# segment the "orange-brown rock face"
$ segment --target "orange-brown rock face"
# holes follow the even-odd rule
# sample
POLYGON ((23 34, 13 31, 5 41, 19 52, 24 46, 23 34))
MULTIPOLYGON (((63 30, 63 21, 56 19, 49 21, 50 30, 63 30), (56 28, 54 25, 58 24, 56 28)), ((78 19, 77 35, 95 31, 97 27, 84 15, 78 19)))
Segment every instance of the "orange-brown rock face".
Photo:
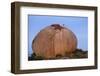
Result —
POLYGON ((59 25, 60 24, 52 24, 52 25, 45 28, 39 32, 35 38, 32 43, 32 48, 36 55, 36 56, 40 56, 46 59, 51 58, 55 58, 57 56, 66 56, 64 55, 69 54, 73 52, 77 47, 77 39, 73 32, 67 28, 59 25))

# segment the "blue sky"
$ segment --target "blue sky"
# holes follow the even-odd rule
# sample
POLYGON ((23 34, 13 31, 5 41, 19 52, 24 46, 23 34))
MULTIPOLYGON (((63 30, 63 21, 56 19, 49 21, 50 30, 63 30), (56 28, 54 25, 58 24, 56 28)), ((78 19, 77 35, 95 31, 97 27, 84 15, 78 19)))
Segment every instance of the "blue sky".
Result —
POLYGON ((32 46, 31 48, 32 44, 32 41, 36 35, 37 35, 40 30, 46 27, 51 25, 52 24, 56 24, 54 23, 63 25, 64 23, 64 26, 68 28, 72 31, 73 31, 73 32, 76 36, 78 40, 78 44, 77 48, 83 49, 84 50, 88 50, 88 17, 82 17, 68 16, 49 16, 35 15, 29 15, 28 18, 28 55, 30 56, 32 53, 32 46))

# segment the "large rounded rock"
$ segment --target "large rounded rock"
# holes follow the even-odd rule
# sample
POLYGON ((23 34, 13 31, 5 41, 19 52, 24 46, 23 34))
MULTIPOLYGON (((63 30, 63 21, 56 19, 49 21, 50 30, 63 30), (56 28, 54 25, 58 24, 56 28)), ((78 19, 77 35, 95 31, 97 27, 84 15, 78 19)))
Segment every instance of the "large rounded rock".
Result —
POLYGON ((77 39, 75 35, 72 31, 67 28, 63 26, 61 26, 58 24, 52 24, 52 25, 47 27, 40 31, 34 39, 32 43, 32 48, 34 52, 36 55, 37 56, 38 56, 42 57, 46 59, 50 58, 54 58, 58 56, 64 56, 69 54, 73 52, 77 47, 77 39))

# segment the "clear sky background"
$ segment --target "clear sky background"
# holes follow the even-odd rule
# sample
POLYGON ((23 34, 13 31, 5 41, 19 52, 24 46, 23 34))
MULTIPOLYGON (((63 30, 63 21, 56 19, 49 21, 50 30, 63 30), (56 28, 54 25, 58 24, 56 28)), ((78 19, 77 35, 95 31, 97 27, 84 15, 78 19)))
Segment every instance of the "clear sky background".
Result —
POLYGON ((71 16, 73 17, 69 16, 45 16, 39 15, 41 16, 37 15, 29 15, 28 18, 28 55, 29 57, 32 53, 32 41, 41 29, 45 28, 46 27, 51 25, 52 24, 59 24, 63 25, 64 23, 64 26, 70 29, 76 36, 78 40, 78 44, 77 48, 81 49, 85 51, 86 50, 88 50, 88 18, 86 17, 79 17, 71 16))

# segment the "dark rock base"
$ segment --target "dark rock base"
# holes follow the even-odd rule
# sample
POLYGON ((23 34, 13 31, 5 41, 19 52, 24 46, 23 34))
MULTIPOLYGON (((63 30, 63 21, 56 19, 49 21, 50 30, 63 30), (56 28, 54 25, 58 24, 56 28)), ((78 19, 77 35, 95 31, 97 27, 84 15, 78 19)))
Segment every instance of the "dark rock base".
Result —
POLYGON ((58 56, 54 58, 50 59, 52 58, 48 59, 45 59, 39 56, 35 56, 37 55, 34 53, 29 57, 28 58, 29 61, 36 60, 48 60, 61 59, 75 59, 84 58, 88 58, 88 51, 84 51, 81 49, 76 49, 73 53, 68 56, 69 55, 63 56, 65 57, 59 56, 58 56))

